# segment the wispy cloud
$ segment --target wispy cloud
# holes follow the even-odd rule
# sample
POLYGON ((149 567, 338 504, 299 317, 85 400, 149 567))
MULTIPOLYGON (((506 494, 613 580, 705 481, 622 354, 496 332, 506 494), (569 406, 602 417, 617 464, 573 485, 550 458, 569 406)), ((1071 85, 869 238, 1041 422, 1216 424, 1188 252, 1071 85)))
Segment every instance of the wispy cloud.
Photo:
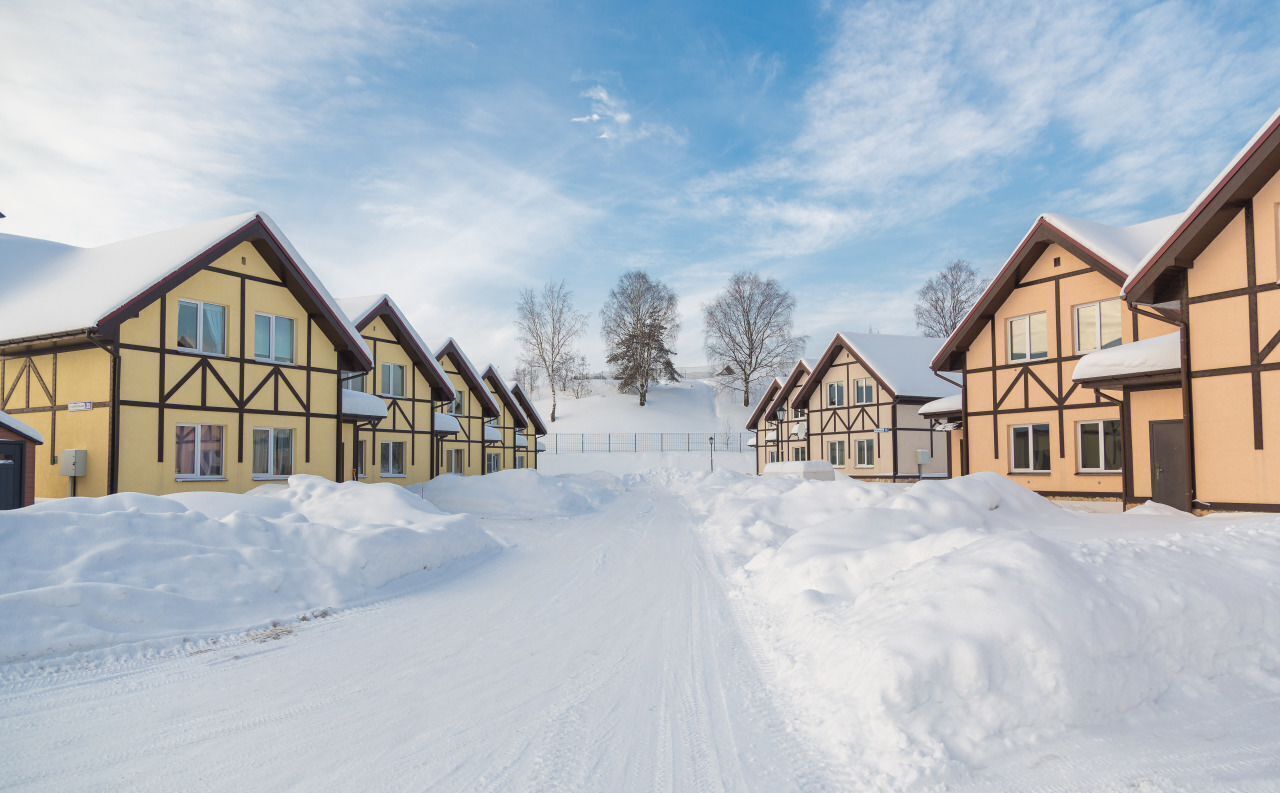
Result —
POLYGON ((648 121, 637 122, 623 101, 613 95, 602 85, 596 84, 582 93, 581 97, 590 100, 590 111, 584 115, 572 117, 570 122, 590 127, 594 132, 597 139, 624 144, 650 139, 676 145, 683 145, 686 137, 670 125, 648 121))

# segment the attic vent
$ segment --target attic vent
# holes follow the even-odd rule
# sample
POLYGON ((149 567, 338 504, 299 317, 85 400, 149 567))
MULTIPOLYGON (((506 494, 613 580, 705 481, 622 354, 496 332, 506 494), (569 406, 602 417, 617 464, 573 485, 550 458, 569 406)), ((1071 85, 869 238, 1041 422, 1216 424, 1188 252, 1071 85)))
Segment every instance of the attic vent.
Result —
POLYGON ((242 266, 247 266, 247 257, 243 256, 241 258, 241 262, 242 266))
POLYGON ((1061 257, 1055 257, 1053 261, 1053 266, 1056 268, 1060 266, 1061 264, 1061 257))

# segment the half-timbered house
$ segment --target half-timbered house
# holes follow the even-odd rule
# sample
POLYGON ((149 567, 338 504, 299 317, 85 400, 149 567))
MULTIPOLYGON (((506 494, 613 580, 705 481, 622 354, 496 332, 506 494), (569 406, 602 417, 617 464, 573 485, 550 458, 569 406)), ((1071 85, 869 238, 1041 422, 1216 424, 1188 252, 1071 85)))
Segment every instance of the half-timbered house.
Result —
POLYGON ((836 470, 854 478, 894 481, 917 479, 923 476, 946 476, 947 435, 933 429, 930 422, 918 414, 920 405, 958 391, 957 384, 933 373, 929 364, 940 343, 937 339, 919 337, 838 332, 803 383, 788 400, 787 408, 804 407, 809 458, 828 460, 836 470))
POLYGON ((537 469, 539 453, 545 450, 545 446, 539 439, 548 435, 548 429, 540 414, 520 385, 514 384, 511 390, 527 423, 526 429, 516 435, 517 452, 516 457, 516 467, 537 469))
POLYGON ((369 482, 389 481, 405 485, 429 481, 438 471, 435 417, 439 408, 452 404, 455 394, 449 378, 399 306, 386 294, 344 299, 338 302, 371 351, 372 368, 370 372, 343 372, 345 410, 344 445, 348 475, 369 482))
POLYGON ((453 401, 442 409, 443 416, 436 418, 436 422, 447 429, 447 434, 439 434, 440 473, 452 473, 462 475, 479 475, 485 473, 487 448, 501 444, 501 433, 491 423, 499 418, 501 409, 491 395, 480 374, 454 339, 450 338, 437 351, 435 356, 448 376, 455 394, 453 401))
POLYGON ((810 359, 799 359, 785 378, 774 399, 767 409, 768 414, 773 415, 776 426, 776 462, 800 462, 811 459, 808 438, 807 404, 792 404, 792 397, 805 385, 817 361, 810 359))
POLYGON ((92 248, 0 234, 0 408, 38 429, 48 441, 37 457, 37 496, 100 495, 122 491, 157 493, 202 489, 244 491, 263 481, 305 472, 343 480, 340 371, 367 371, 372 359, 359 334, 283 233, 264 213, 248 213, 92 248), (58 457, 69 449, 85 452, 83 476, 61 476, 58 457))
POLYGON ((767 464, 782 461, 781 448, 780 423, 776 413, 770 411, 784 383, 781 378, 774 378, 762 394, 746 423, 746 428, 755 434, 751 442, 755 449, 756 473, 761 474, 767 464))
POLYGON ((512 469, 527 466, 527 459, 519 453, 523 451, 517 445, 518 438, 528 430, 528 422, 512 392, 494 366, 490 364, 481 375, 491 397, 496 401, 499 408, 499 416, 490 424, 500 432, 500 441, 486 448, 486 473, 512 469))

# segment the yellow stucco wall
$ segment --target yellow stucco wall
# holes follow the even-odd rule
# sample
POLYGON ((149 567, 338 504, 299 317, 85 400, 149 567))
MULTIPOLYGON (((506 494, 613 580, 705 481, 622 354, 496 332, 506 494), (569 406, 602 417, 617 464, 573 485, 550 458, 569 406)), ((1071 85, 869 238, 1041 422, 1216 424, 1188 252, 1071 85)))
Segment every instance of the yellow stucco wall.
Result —
MULTIPOLYGON (((456 416, 462 428, 461 436, 444 440, 441 444, 442 455, 455 450, 462 450, 464 464, 463 475, 482 475, 484 470, 485 450, 483 443, 483 432, 484 420, 482 408, 471 388, 460 374, 460 363, 448 355, 437 357, 450 379, 455 390, 464 397, 464 413, 456 416)), ((446 458, 442 456, 440 465, 440 473, 446 472, 445 462, 446 458)), ((447 405, 441 412, 449 412, 447 405)))
POLYGON ((1136 502, 1152 498, 1151 442, 1150 423, 1156 421, 1181 420, 1184 414, 1181 388, 1175 386, 1156 390, 1130 391, 1128 399, 1130 414, 1131 437, 1127 439, 1131 464, 1132 497, 1136 502))

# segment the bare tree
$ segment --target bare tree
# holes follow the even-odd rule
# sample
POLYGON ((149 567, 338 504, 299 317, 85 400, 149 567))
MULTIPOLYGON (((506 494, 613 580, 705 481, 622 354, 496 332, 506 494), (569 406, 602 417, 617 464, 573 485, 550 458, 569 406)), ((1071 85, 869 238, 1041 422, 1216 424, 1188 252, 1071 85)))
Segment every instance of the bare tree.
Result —
POLYGON ((592 393, 591 376, 586 357, 579 354, 564 369, 564 380, 560 389, 570 394, 576 399, 580 399, 592 393))
POLYGON ((671 358, 676 354, 672 348, 679 330, 676 295, 669 287, 638 270, 624 273, 611 291, 601 314, 601 330, 607 351, 606 359, 612 368, 620 392, 638 394, 640 407, 646 406, 650 383, 664 379, 674 382, 680 380, 671 358))
POLYGON ((805 339, 792 334, 795 299, 774 279, 761 279, 757 273, 740 272, 732 275, 724 291, 703 308, 705 332, 704 346, 709 358, 720 368, 715 378, 722 388, 743 392, 743 406, 750 407, 752 388, 758 383, 783 371, 803 350, 805 339))
POLYGON ((929 279, 919 291, 915 308, 916 327, 926 336, 935 337, 947 337, 956 329, 985 289, 987 282, 979 278, 973 267, 965 260, 957 259, 948 264, 941 272, 929 279))
POLYGON ((536 394, 540 381, 539 375, 540 371, 538 367, 531 361, 522 356, 520 361, 513 373, 513 379, 530 395, 536 394))
POLYGON ((517 307, 517 325, 525 358, 534 367, 545 373, 550 388, 552 403, 549 421, 556 422, 557 387, 562 381, 561 371, 576 357, 575 343, 586 329, 587 314, 575 312, 571 293, 563 280, 559 282, 547 282, 539 295, 531 289, 521 290, 517 307))

